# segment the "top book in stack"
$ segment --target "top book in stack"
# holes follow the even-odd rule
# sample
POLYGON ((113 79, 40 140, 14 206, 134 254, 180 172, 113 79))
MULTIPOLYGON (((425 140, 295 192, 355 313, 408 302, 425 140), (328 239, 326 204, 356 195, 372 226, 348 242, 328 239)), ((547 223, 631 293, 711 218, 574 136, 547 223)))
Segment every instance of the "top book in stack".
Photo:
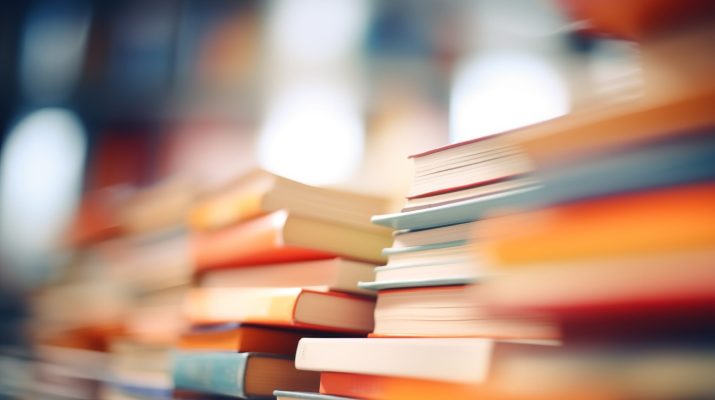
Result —
POLYGON ((370 216, 385 210, 387 205, 385 199, 321 187, 314 187, 284 178, 260 169, 255 169, 215 192, 211 193, 192 210, 189 219, 190 226, 196 230, 211 230, 221 228, 279 210, 287 210, 290 214, 313 219, 349 225, 360 229, 375 230, 375 226, 370 223, 370 216))
POLYGON ((373 223, 398 229, 418 230, 469 222, 479 219, 486 213, 496 208, 509 206, 514 195, 536 188, 536 181, 528 175, 532 170, 531 162, 517 145, 513 143, 509 134, 497 134, 449 145, 411 156, 415 167, 414 178, 404 207, 400 213, 381 215, 373 218, 373 223))

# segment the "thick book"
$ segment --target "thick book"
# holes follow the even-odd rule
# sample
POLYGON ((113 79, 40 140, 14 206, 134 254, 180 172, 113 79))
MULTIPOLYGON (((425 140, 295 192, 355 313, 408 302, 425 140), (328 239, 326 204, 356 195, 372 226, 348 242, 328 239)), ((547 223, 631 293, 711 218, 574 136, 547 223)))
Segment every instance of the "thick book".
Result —
POLYGON ((389 232, 358 229, 350 226, 296 216, 283 210, 219 230, 197 233, 194 244, 194 252, 197 270, 266 264, 343 257, 370 262, 381 263, 384 259, 381 253, 381 249, 388 246, 391 240, 389 232))
POLYGON ((190 225, 195 229, 202 230, 222 228, 237 222, 244 221, 265 214, 284 209, 291 213, 304 217, 357 226, 367 229, 375 229, 369 225, 369 216, 387 210, 387 201, 381 198, 321 187, 315 187, 290 180, 263 170, 258 169, 245 174, 227 186, 209 194, 193 208, 190 214, 190 225))
POLYGON ((273 391, 279 388, 298 391, 314 391, 318 389, 319 383, 319 374, 312 372, 295 370, 292 358, 277 355, 260 353, 210 352, 177 352, 174 357, 173 378, 176 389, 195 391, 225 395, 248 399, 253 398, 268 398, 272 396, 273 391))
POLYGON ((415 172, 408 198, 425 197, 458 190, 486 185, 521 176, 531 171, 531 164, 527 157, 523 154, 507 135, 494 135, 449 145, 411 156, 414 162, 415 172))
POLYGON ((340 292, 320 291, 301 288, 247 288, 237 289, 215 288, 197 288, 192 291, 187 299, 186 308, 188 319, 195 324, 203 324, 235 322, 276 326, 360 333, 367 333, 373 330, 374 323, 373 315, 375 300, 367 296, 352 295, 340 292))
POLYGON ((580 342, 631 343, 641 344, 683 341, 689 343, 712 342, 715 332, 715 293, 712 289, 715 280, 714 249, 683 253, 651 254, 642 256, 599 258, 575 262, 570 261, 537 265, 506 271, 483 285, 480 300, 486 302, 490 308, 504 312, 548 313, 558 319, 564 340, 580 342))
POLYGON ((506 268, 517 268, 540 263, 603 257, 664 253, 678 251, 693 251, 712 247, 715 238, 715 184, 705 183, 658 190, 639 192, 552 207, 530 212, 509 215, 482 221, 476 226, 477 252, 491 259, 494 265, 506 268))
POLYGON ((375 309, 375 326, 372 336, 399 337, 475 337, 509 339, 552 339, 557 337, 558 333, 552 321, 537 316, 515 317, 511 316, 507 317, 491 313, 468 291, 476 289, 460 285, 383 290, 379 292, 375 309))
POLYGON ((198 287, 236 288, 251 287, 318 287, 332 290, 371 295, 371 291, 357 287, 357 282, 373 280, 375 275, 375 265, 341 258, 328 259, 264 265, 257 267, 222 269, 207 271, 198 278, 198 287))
POLYGON ((699 251, 652 254, 623 257, 602 257, 579 261, 568 261, 533 264, 505 271, 496 278, 484 284, 479 298, 488 302, 491 306, 503 309, 557 312, 566 312, 571 309, 584 311, 588 308, 615 308, 629 304, 633 305, 662 307, 666 304, 707 302, 715 305, 715 292, 712 288, 715 277, 715 248, 699 251))
POLYGON ((395 376, 467 384, 483 383, 490 373, 495 357, 507 351, 528 350, 532 347, 548 347, 555 346, 556 342, 519 342, 497 341, 486 339, 460 338, 449 339, 439 338, 348 338, 332 339, 306 338, 301 340, 295 359, 296 367, 302 370, 335 372, 384 376, 395 376))

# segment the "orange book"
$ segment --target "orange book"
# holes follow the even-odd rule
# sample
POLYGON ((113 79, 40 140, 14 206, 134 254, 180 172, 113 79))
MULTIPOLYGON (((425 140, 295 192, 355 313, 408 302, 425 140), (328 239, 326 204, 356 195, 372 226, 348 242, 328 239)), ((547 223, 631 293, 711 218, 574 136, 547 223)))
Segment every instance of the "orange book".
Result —
POLYGON ((516 130, 509 133, 510 138, 536 162, 537 166, 557 162, 566 159, 576 159, 585 154, 603 152, 635 144, 672 136, 683 135, 693 131, 715 125, 715 114, 712 110, 715 103, 715 91, 711 89, 682 95, 665 100, 634 103, 628 106, 619 104, 597 112, 591 111, 571 114, 560 118, 516 130))
POLYGON ((616 399, 620 397, 603 390, 571 390, 562 392, 533 390, 510 391, 486 385, 472 385, 408 378, 353 374, 345 373, 322 372, 320 376, 320 393, 325 394, 372 400, 380 400, 387 399, 396 400, 403 399, 407 400, 430 399, 471 399, 516 400, 556 399, 571 400, 595 400, 616 399))
POLYGON ((189 295, 186 307, 189 320, 196 324, 204 324, 233 322, 334 331, 365 333, 372 331, 374 324, 373 313, 375 299, 338 292, 311 290, 300 288, 243 288, 239 290, 223 288, 202 288, 193 290, 189 295))
POLYGON ((300 339, 305 336, 306 332, 283 330, 265 327, 237 325, 232 324, 228 327, 209 328, 187 332, 181 336, 177 347, 182 350, 223 351, 248 352, 260 352, 293 356, 300 339))
POLYGON ((381 252, 382 248, 389 247, 391 240, 389 232, 363 230, 324 221, 296 216, 284 211, 277 212, 219 230, 198 233, 194 241, 194 252, 197 270, 254 265, 333 258, 338 256, 377 263, 381 263, 385 260, 381 252))
POLYGON ((480 255, 489 257, 497 266, 514 266, 523 264, 642 254, 656 254, 677 251, 685 251, 714 248, 715 238, 715 184, 699 184, 660 190, 634 193, 552 207, 532 212, 511 215, 479 222, 476 226, 477 250, 480 255))

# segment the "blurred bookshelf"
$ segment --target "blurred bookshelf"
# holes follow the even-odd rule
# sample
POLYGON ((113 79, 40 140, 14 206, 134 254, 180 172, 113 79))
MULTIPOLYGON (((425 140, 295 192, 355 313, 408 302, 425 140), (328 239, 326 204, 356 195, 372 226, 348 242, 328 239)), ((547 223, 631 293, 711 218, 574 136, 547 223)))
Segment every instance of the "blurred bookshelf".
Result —
POLYGON ((8 4, 0 17, 1 95, 0 106, 0 399, 105 399, 236 398, 321 399, 690 399, 715 397, 715 208, 715 46, 715 3, 704 0, 445 1, 257 0, 33 1, 8 4))

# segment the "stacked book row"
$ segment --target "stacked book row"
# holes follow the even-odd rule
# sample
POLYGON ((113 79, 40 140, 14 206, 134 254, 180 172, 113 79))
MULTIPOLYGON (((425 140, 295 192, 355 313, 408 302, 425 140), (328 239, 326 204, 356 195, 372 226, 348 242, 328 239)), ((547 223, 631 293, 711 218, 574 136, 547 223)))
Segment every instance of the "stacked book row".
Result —
POLYGON ((174 352, 172 369, 174 396, 192 398, 210 395, 250 398, 269 398, 276 389, 307 391, 317 391, 320 378, 317 373, 295 369, 296 349, 301 338, 352 337, 364 336, 373 330, 374 294, 357 286, 359 281, 374 279, 374 267, 384 261, 380 251, 390 240, 389 230, 373 226, 369 221, 370 216, 385 209, 385 203, 382 199, 323 188, 311 187, 261 171, 255 171, 241 177, 227 186, 204 196, 191 210, 189 220, 193 232, 194 280, 184 304, 188 325, 174 352))

